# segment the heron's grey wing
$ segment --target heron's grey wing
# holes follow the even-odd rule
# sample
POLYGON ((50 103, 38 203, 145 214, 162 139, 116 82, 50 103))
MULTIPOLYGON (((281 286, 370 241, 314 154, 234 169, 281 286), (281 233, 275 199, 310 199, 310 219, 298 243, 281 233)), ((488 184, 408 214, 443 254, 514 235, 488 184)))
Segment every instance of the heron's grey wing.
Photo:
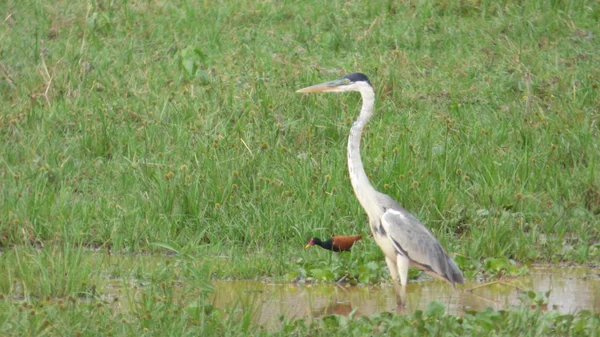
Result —
POLYGON ((462 280, 462 274, 451 260, 446 254, 433 234, 417 219, 411 214, 400 208, 399 210, 393 209, 387 209, 384 213, 381 219, 381 224, 388 238, 392 243, 398 253, 408 258, 415 265, 426 271, 432 272, 453 283, 460 281, 455 279, 456 269, 461 276, 460 280, 462 280))

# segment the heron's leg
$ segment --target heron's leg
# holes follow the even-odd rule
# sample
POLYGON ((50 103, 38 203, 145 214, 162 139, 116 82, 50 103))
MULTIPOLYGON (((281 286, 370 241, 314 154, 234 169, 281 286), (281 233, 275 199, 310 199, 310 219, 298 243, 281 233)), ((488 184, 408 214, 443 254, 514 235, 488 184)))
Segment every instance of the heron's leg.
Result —
POLYGON ((406 289, 405 285, 401 285, 397 280, 395 281, 394 282, 394 287, 396 298, 396 303, 398 308, 403 308, 405 307, 406 289))
POLYGON ((400 284, 398 285, 400 289, 396 289, 397 297, 397 303, 398 307, 405 307, 406 291, 406 286, 408 282, 408 270, 410 262, 407 258, 401 255, 397 255, 396 262, 399 278, 400 284))
POLYGON ((396 262, 386 256, 385 260, 386 260, 387 265, 393 281, 397 283, 398 279, 399 276, 397 267, 396 262))
POLYGON ((386 256, 386 262, 391 275, 393 281, 396 298, 396 302, 398 307, 400 308, 404 307, 403 299, 405 298, 405 285, 400 283, 397 260, 396 262, 386 256))
POLYGON ((397 264, 397 268, 400 279, 401 284, 402 284, 404 288, 407 284, 408 280, 408 271, 410 262, 409 259, 401 255, 397 255, 397 259, 396 260, 397 264))

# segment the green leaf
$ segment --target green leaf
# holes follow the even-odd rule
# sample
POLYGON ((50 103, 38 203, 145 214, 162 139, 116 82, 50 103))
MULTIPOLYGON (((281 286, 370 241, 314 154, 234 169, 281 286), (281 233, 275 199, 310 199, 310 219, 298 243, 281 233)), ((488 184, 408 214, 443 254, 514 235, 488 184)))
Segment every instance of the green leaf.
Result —
POLYGON ((93 12, 90 16, 86 18, 86 24, 89 30, 92 31, 96 28, 96 24, 98 16, 98 14, 97 12, 93 12))
POLYGON ((320 280, 325 281, 329 281, 333 280, 334 276, 332 272, 329 270, 317 268, 313 269, 311 269, 311 273, 314 278, 320 280))
POLYGON ((153 242, 155 243, 151 243, 151 245, 163 248, 164 249, 168 250, 177 254, 179 254, 179 251, 173 247, 167 244, 158 242, 153 242))
POLYGON ((426 317, 441 317, 444 315, 445 311, 445 305, 441 303, 436 301, 431 301, 427 306, 424 311, 425 318, 426 317))
POLYGON ((193 76, 195 73, 197 69, 197 68, 194 61, 189 59, 184 59, 182 62, 183 67, 186 71, 188 75, 193 76))
POLYGON ((367 262, 366 267, 369 269, 374 271, 378 270, 378 266, 379 266, 377 262, 373 261, 372 261, 368 263, 367 262))

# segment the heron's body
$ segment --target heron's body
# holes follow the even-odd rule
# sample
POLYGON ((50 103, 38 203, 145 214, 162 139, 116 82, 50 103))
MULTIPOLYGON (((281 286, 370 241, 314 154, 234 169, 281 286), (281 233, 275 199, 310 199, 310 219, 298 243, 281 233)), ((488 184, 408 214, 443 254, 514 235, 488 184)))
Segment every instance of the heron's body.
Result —
POLYGON ((350 131, 348 142, 348 165, 351 182, 355 193, 361 205, 367 213, 372 234, 385 255, 387 265, 394 281, 399 279, 404 291, 407 281, 409 267, 418 268, 437 278, 447 281, 453 285, 457 283, 463 283, 463 275, 452 259, 446 254, 433 234, 415 217, 404 209, 391 197, 377 191, 370 183, 363 166, 360 153, 360 145, 363 129, 372 116, 375 99, 373 88, 365 75, 357 73, 345 76, 334 81, 298 90, 298 92, 335 92, 356 91, 360 92, 362 99, 362 107, 359 116, 354 123, 350 131))

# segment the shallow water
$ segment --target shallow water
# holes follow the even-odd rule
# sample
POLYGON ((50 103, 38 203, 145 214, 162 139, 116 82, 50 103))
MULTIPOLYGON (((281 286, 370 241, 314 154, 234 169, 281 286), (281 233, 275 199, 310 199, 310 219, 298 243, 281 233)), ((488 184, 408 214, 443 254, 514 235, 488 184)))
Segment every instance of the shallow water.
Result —
POLYGON ((215 288, 214 305, 221 308, 228 308, 235 305, 252 303, 259 324, 270 326, 276 325, 281 315, 287 318, 308 318, 319 317, 330 314, 348 315, 353 312, 355 316, 369 315, 380 312, 389 312, 408 313, 424 309, 430 301, 437 301, 445 304, 449 314, 460 315, 466 310, 482 310, 486 308, 503 309, 524 305, 520 298, 525 291, 550 292, 547 299, 547 309, 570 313, 585 309, 600 313, 600 268, 575 267, 571 268, 557 268, 539 266, 530 268, 530 275, 514 278, 506 278, 497 283, 485 284, 474 282, 468 282, 455 290, 445 282, 434 280, 411 282, 407 285, 406 307, 397 311, 394 289, 390 283, 379 286, 354 286, 330 284, 303 285, 287 284, 276 284, 253 281, 217 281, 213 283, 215 288))

